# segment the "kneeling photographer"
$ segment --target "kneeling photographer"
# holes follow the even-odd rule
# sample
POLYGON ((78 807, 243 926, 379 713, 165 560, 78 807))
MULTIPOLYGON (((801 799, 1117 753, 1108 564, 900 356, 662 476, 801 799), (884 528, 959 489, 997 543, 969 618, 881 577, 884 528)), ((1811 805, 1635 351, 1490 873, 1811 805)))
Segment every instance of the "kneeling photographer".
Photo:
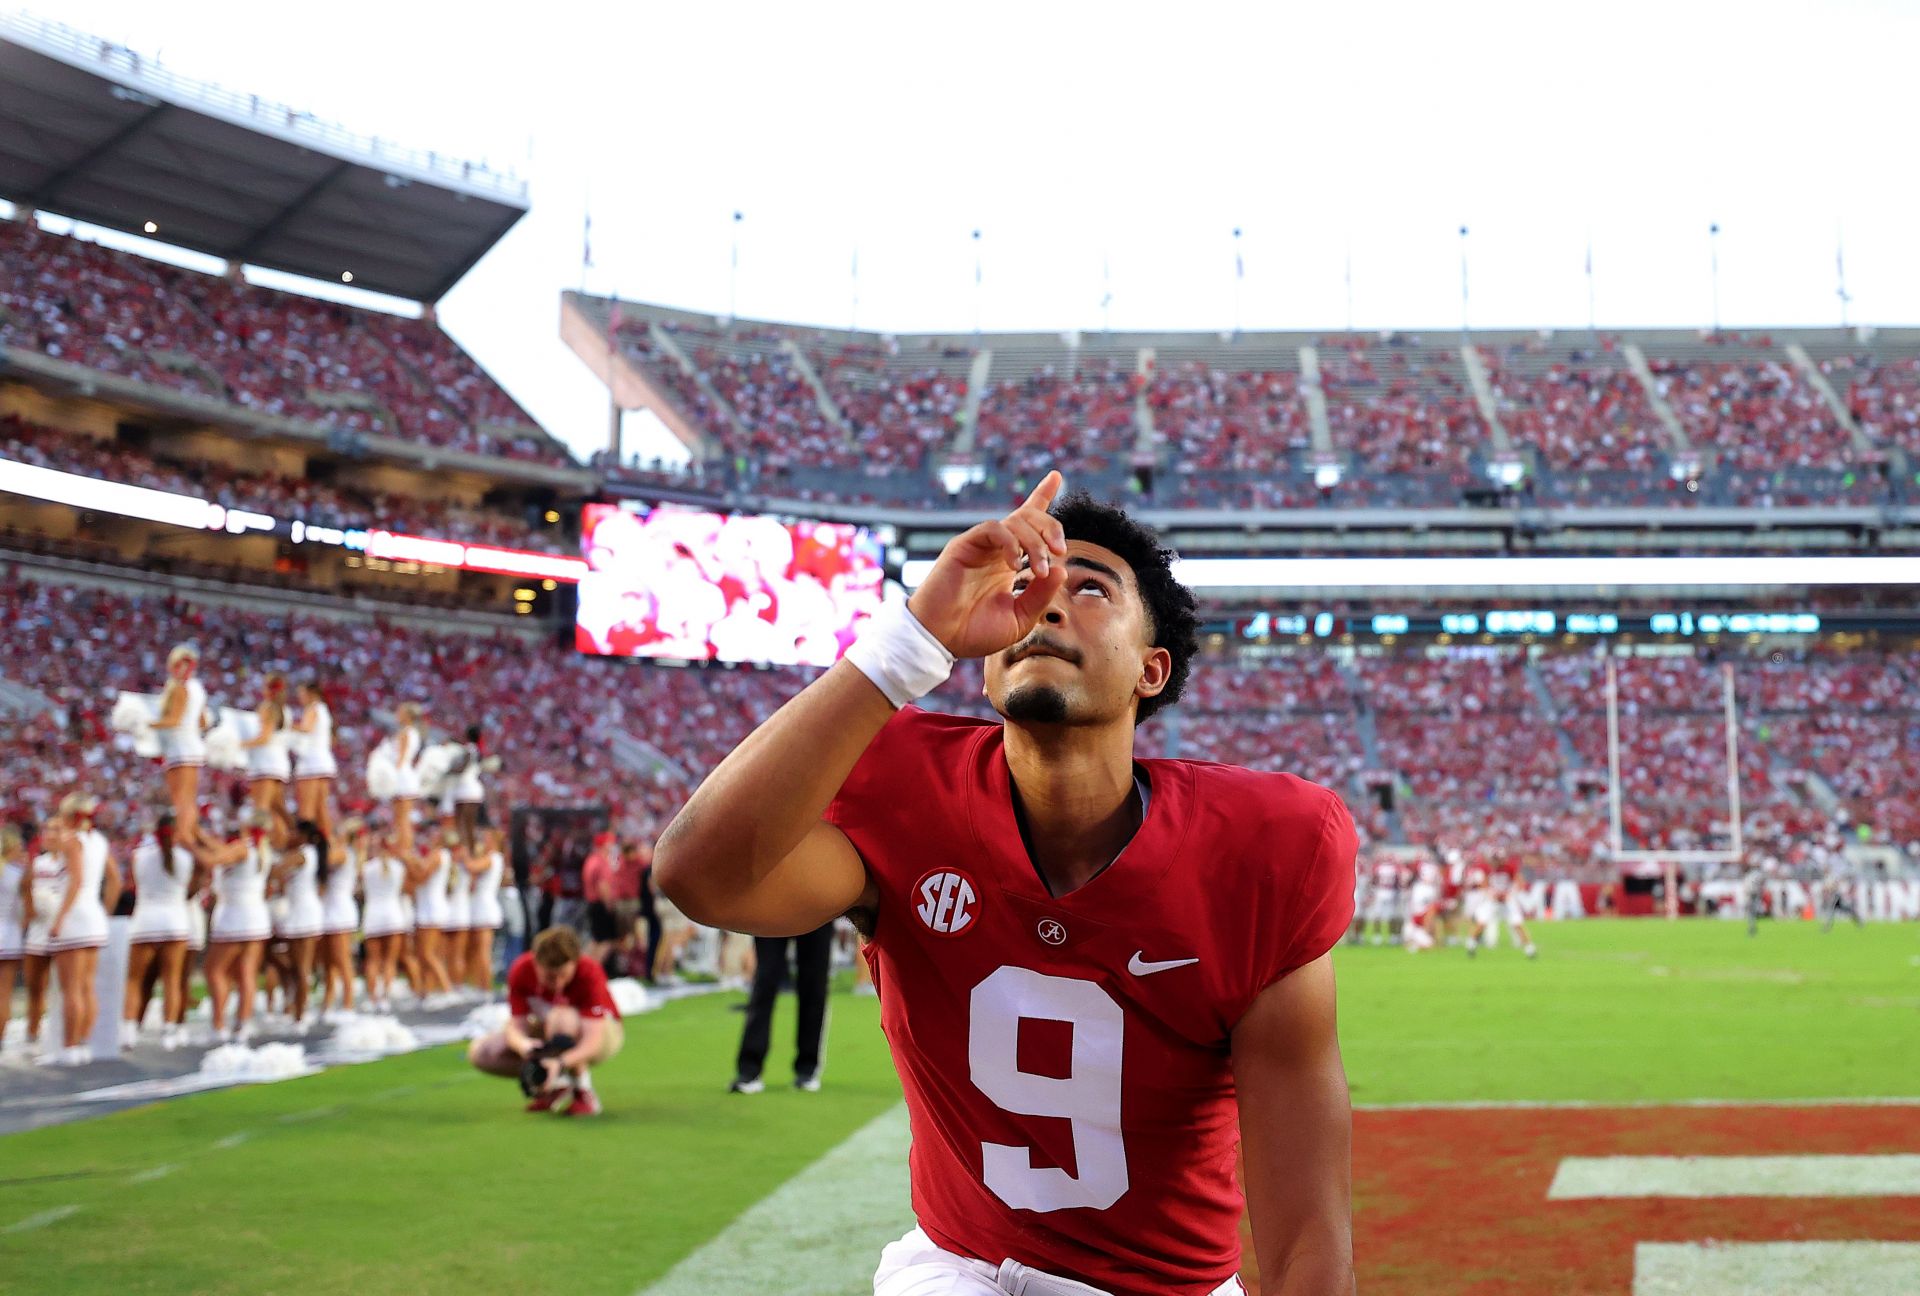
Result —
POLYGON ((503 1029, 473 1040, 468 1053, 470 1063, 487 1074, 518 1079, 529 1100, 527 1111, 549 1111, 570 1094, 571 1100, 560 1112, 569 1116, 595 1116, 602 1110, 593 1089, 590 1067, 614 1058, 624 1044, 624 1028, 601 966, 582 957, 578 937, 570 927, 550 927, 535 938, 532 949, 515 960, 507 975, 509 1017, 503 1029))

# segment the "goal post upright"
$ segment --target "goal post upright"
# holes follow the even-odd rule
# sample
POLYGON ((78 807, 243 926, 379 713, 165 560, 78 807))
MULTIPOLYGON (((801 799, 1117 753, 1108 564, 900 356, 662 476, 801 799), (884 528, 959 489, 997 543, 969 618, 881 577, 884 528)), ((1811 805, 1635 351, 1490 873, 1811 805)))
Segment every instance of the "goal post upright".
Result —
POLYGON ((1628 850, 1624 843, 1620 765, 1618 662, 1610 652, 1606 659, 1606 675, 1609 811, 1612 853, 1615 862, 1649 862, 1664 866, 1666 889, 1666 910, 1669 918, 1678 918, 1678 864, 1739 862, 1744 856, 1742 812, 1739 784, 1738 710, 1733 664, 1722 663, 1723 689, 1723 717, 1728 764, 1726 783, 1730 819, 1730 850, 1628 850))

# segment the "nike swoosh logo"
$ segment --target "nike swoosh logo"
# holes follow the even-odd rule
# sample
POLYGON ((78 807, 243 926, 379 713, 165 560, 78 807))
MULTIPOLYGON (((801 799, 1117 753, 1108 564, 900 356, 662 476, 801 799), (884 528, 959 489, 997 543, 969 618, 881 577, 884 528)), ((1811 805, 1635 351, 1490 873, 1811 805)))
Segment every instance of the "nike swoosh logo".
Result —
POLYGON ((1128 964, 1129 972, 1137 976, 1144 976, 1192 964, 1196 964, 1200 961, 1197 957, 1175 960, 1148 962, 1143 957, 1143 950, 1133 955, 1128 964))

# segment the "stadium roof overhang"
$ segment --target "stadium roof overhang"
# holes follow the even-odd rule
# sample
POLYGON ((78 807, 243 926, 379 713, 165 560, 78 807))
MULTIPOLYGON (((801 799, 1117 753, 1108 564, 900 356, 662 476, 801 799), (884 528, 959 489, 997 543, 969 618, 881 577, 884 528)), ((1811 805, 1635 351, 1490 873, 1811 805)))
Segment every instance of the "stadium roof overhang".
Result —
POLYGON ((157 240, 235 261, 338 282, 347 273, 356 287, 430 303, 442 297, 527 211, 525 185, 475 165, 351 134, 285 106, 183 78, 127 49, 42 20, 0 14, 0 198, 138 235, 152 222, 157 240))

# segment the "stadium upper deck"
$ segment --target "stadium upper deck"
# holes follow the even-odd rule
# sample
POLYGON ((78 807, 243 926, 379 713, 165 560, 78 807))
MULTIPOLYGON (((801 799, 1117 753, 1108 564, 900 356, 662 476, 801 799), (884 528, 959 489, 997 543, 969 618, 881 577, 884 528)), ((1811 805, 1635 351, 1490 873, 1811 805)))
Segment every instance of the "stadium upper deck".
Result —
POLYGON ((700 455, 737 460, 746 473, 802 494, 903 504, 943 501, 953 481, 1017 481, 1048 465, 1170 507, 1448 508, 1491 504, 1678 509, 1882 505, 1920 499, 1920 330, 1788 330, 1765 334, 1484 332, 1461 336, 1272 334, 877 335, 734 320, 567 293, 562 333, 625 404, 650 406, 700 455))

